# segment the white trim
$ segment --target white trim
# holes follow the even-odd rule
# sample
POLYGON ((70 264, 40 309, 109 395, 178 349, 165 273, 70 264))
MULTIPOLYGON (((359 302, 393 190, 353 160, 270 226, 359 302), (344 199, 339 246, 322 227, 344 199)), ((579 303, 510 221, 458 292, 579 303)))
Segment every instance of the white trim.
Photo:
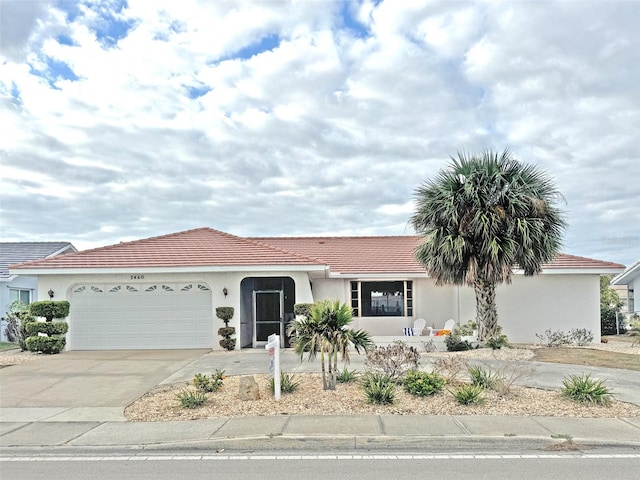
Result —
POLYGON ((640 260, 638 260, 619 275, 612 280, 611 285, 629 285, 631 281, 637 277, 640 273, 640 260))
POLYGON ((60 249, 57 250, 51 253, 44 257, 45 258, 49 258, 54 257, 63 253, 67 251, 68 249, 72 253, 77 253, 78 251, 70 242, 69 244, 60 249))
POLYGON ((163 273, 190 273, 213 272, 289 272, 294 271, 313 272, 317 271, 324 272, 329 268, 322 265, 296 266, 292 265, 274 266, 252 266, 194 266, 172 267, 118 267, 110 268, 106 267, 90 268, 50 268, 44 269, 30 268, 10 269, 10 273, 19 272, 19 275, 31 276, 38 275, 62 275, 85 274, 140 274, 163 273))

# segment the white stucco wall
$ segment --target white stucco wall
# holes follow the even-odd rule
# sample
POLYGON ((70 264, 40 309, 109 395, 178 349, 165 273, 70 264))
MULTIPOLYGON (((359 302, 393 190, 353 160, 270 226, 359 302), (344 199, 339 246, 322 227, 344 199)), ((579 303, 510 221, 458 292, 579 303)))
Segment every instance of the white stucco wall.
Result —
MULTIPOLYGON (((242 280, 247 277, 290 277, 294 280, 295 286, 296 303, 313 303, 313 298, 307 272, 272 272, 257 271, 252 272, 152 273, 145 273, 143 278, 132 278, 132 274, 97 274, 67 275, 41 275, 38 279, 38 300, 48 300, 47 290, 52 289, 55 293, 54 300, 69 300, 73 286, 80 284, 111 284, 144 285, 159 283, 173 283, 199 281, 206 283, 211 289, 214 330, 225 325, 215 315, 215 307, 228 306, 235 308, 234 316, 228 325, 236 328, 236 337, 240 337, 240 285, 242 280), (228 294, 225 299, 223 291, 226 286, 228 294)), ((67 320, 72 328, 73 316, 73 304, 71 304, 69 316, 67 320)), ((212 342, 212 349, 221 349, 218 343, 219 338, 214 338, 212 342)), ((241 348, 238 340, 236 348, 241 348)))

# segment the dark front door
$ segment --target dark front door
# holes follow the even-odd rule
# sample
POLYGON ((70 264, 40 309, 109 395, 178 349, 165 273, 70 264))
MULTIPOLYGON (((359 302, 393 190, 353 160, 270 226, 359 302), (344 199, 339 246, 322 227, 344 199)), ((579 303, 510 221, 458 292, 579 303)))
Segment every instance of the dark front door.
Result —
POLYGON ((265 291, 254 291, 254 317, 255 323, 253 343, 254 347, 265 345, 270 334, 277 334, 283 337, 283 324, 282 311, 283 295, 282 291, 276 290, 267 290, 265 291))

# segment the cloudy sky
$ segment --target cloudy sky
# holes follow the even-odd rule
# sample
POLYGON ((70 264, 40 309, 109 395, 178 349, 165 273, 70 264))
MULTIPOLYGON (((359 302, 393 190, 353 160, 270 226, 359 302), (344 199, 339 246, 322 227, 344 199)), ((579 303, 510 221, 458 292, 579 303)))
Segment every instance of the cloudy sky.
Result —
POLYGON ((628 264, 640 258, 640 1, 520 1, 322 0, 272 1, 120 0, 72 1, 0 0, 0 238, 4 241, 70 241, 82 249, 206 226, 238 235, 366 235, 409 234, 415 188, 438 172, 457 151, 473 152, 510 147, 517 158, 537 165, 552 175, 565 196, 569 225, 563 251, 628 264))

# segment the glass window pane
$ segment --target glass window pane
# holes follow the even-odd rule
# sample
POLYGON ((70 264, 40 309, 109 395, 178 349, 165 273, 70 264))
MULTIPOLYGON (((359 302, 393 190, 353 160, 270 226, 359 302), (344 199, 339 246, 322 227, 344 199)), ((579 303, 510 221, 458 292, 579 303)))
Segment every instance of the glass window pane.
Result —
POLYGON ((404 316, 404 281, 391 281, 387 282, 361 282, 361 307, 363 316, 404 316))

